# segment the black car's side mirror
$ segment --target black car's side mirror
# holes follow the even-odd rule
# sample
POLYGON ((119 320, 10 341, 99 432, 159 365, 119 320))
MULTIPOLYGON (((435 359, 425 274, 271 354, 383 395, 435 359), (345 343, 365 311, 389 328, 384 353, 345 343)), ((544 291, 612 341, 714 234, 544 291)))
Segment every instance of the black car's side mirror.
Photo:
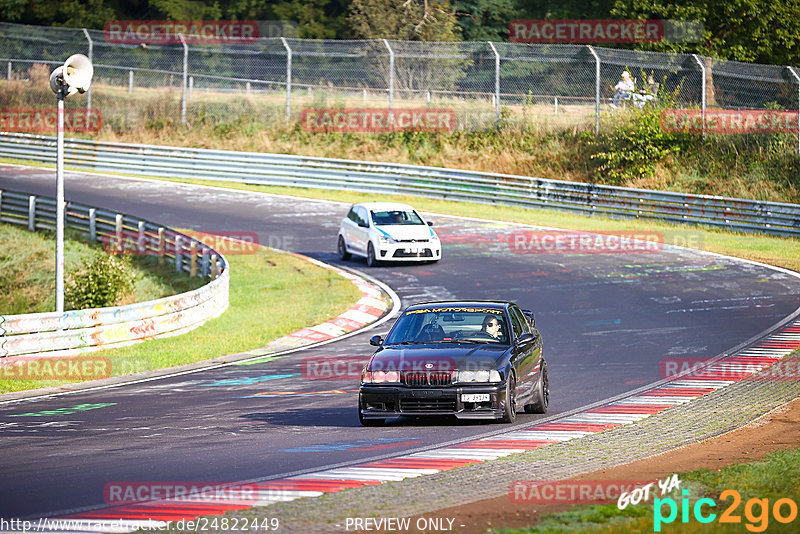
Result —
POLYGON ((383 340, 381 336, 380 335, 376 335, 372 337, 371 337, 369 341, 370 345, 375 346, 380 346, 383 344, 383 340))
POLYGON ((516 346, 520 346, 528 344, 533 342, 537 338, 531 333, 524 333, 516 339, 515 344, 516 346))
POLYGON ((433 226, 433 222, 432 221, 428 221, 427 224, 429 226, 433 226))
POLYGON ((530 310, 522 310, 523 313, 532 327, 535 327, 535 320, 533 312, 530 310))

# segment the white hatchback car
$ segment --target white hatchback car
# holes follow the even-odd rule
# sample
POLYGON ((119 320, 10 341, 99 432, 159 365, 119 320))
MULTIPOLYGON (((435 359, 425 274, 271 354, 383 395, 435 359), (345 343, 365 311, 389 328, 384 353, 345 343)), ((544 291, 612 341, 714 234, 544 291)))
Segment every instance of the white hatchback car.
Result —
POLYGON ((352 254, 365 257, 370 268, 383 261, 418 261, 435 262, 441 259, 442 251, 440 240, 431 227, 433 223, 427 222, 408 204, 381 202, 354 204, 341 224, 338 236, 337 249, 342 260, 348 260, 352 254))

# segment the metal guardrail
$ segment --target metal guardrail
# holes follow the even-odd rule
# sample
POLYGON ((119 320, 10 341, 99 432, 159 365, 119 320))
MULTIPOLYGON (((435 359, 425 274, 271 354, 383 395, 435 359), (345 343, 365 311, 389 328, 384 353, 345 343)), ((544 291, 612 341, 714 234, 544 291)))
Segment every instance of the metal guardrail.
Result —
MULTIPOLYGON (((158 256, 160 262, 170 261, 177 270, 209 279, 209 283, 195 290, 151 301, 123 306, 45 313, 0 316, 0 357, 37 356, 70 356, 95 350, 124 346, 144 340, 182 334, 227 310, 230 274, 224 257, 197 239, 141 219, 110 211, 69 202, 66 207, 65 226, 88 235, 90 240, 103 242, 106 247, 121 253, 150 254, 158 256)), ((0 221, 23 226, 33 230, 55 230, 56 204, 54 199, 4 190, 0 190, 0 221)))
MULTIPOLYGON (((70 139, 65 142, 65 165, 79 169, 161 177, 211 180, 270 185, 349 190, 372 193, 401 194, 453 200, 553 209, 621 218, 652 219, 684 224, 702 224, 735 231, 756 232, 785 236, 800 236, 800 205, 701 195, 693 195, 500 174, 422 166, 299 156, 117 143, 70 139)), ((56 139, 52 137, 0 132, 0 156, 17 159, 50 162, 54 159, 56 139)))

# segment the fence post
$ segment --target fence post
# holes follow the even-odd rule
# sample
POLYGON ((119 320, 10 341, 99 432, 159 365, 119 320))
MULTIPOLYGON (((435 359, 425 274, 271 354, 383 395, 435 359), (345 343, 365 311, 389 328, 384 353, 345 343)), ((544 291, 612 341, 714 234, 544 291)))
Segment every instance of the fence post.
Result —
POLYGON ((183 47, 183 62, 182 85, 181 121, 182 126, 186 124, 187 91, 188 65, 188 46, 184 37, 183 34, 179 34, 178 36, 183 47))
POLYGON ((500 56, 496 48, 492 42, 488 42, 495 56, 495 91, 494 100, 496 115, 496 121, 499 122, 500 118, 500 56))
POLYGON ((133 70, 129 70, 128 85, 128 93, 131 94, 133 90, 134 80, 134 74, 133 70))
MULTIPOLYGON (((83 28, 83 32, 88 42, 88 58, 91 63, 93 60, 93 41, 87 29, 83 28)), ((92 89, 91 84, 86 93, 87 95, 87 123, 88 121, 88 115, 91 109, 92 95, 92 89)))
POLYGON ((96 208, 90 208, 88 213, 89 217, 89 222, 90 242, 93 243, 97 240, 96 223, 96 208))
POLYGON ((554 110, 556 117, 558 114, 558 97, 556 96, 554 96, 554 110))
MULTIPOLYGON (((787 68, 792 75, 798 82, 798 126, 800 126, 800 77, 797 73, 795 69, 787 66, 787 68)), ((798 130, 798 154, 800 154, 800 127, 798 130)))
POLYGON ((204 246, 202 250, 201 261, 201 277, 205 278, 209 276, 209 266, 210 268, 209 259, 209 248, 204 246))
POLYGON ((596 73, 595 86, 595 133, 599 135, 600 106, 600 80, 601 62, 599 57, 590 44, 586 46, 595 59, 595 69, 596 73))
POLYGON ((706 69, 704 64, 696 54, 691 55, 700 67, 702 76, 702 81, 701 86, 702 92, 701 105, 702 127, 702 136, 705 137, 706 119, 706 94, 707 90, 706 85, 706 69))
POLYGON ((29 198, 28 215, 28 231, 35 231, 35 222, 36 200, 36 196, 30 194, 29 198))
POLYGON ((115 231, 117 243, 116 241, 116 247, 115 247, 117 251, 122 251, 122 241, 123 235, 122 237, 123 227, 123 214, 116 214, 115 221, 115 231))
POLYGON ((164 265, 164 259, 166 247, 165 236, 165 229, 162 227, 158 227, 158 265, 164 265))
POLYGON ((193 96, 193 92, 194 80, 193 76, 189 76, 188 87, 188 100, 192 100, 193 96))
POLYGON ((211 254, 210 258, 211 266, 211 279, 212 281, 216 279, 218 275, 218 264, 217 255, 215 254, 211 254))
POLYGON ((192 240, 190 246, 190 277, 195 278, 197 271, 197 245, 196 241, 192 240))
POLYGON ((289 122, 291 113, 291 96, 292 74, 292 51, 288 43, 284 37, 280 37, 287 54, 286 69, 286 121, 289 122))
POLYGON ((8 62, 7 71, 7 81, 11 81, 12 77, 12 62, 10 61, 8 62))
POLYGON ((394 96, 394 53, 387 40, 382 38, 384 44, 387 49, 389 53, 390 60, 389 71, 389 85, 388 89, 389 95, 389 103, 390 115, 393 110, 394 96))
POLYGON ((139 255, 145 255, 147 252, 146 238, 145 231, 145 222, 140 220, 138 223, 138 232, 137 247, 139 255))
POLYGON ((175 235, 175 271, 179 273, 182 271, 182 235, 175 235))

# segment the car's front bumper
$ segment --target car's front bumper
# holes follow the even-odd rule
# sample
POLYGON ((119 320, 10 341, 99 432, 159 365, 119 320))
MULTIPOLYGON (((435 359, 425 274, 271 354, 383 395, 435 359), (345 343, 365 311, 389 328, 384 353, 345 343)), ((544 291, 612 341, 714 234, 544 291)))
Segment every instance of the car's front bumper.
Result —
POLYGON ((384 419, 389 417, 408 416, 453 415, 462 419, 499 419, 503 417, 505 398, 505 384, 456 385, 441 387, 411 387, 393 384, 391 385, 362 385, 359 392, 362 418, 384 419), (489 394, 489 400, 482 402, 466 402, 462 400, 462 394, 483 394, 489 394))
POLYGON ((393 243, 379 242, 375 248, 376 252, 376 259, 386 262, 393 261, 401 262, 412 261, 437 261, 441 259, 442 251, 441 242, 437 240, 436 241, 418 242, 399 242, 393 243))

